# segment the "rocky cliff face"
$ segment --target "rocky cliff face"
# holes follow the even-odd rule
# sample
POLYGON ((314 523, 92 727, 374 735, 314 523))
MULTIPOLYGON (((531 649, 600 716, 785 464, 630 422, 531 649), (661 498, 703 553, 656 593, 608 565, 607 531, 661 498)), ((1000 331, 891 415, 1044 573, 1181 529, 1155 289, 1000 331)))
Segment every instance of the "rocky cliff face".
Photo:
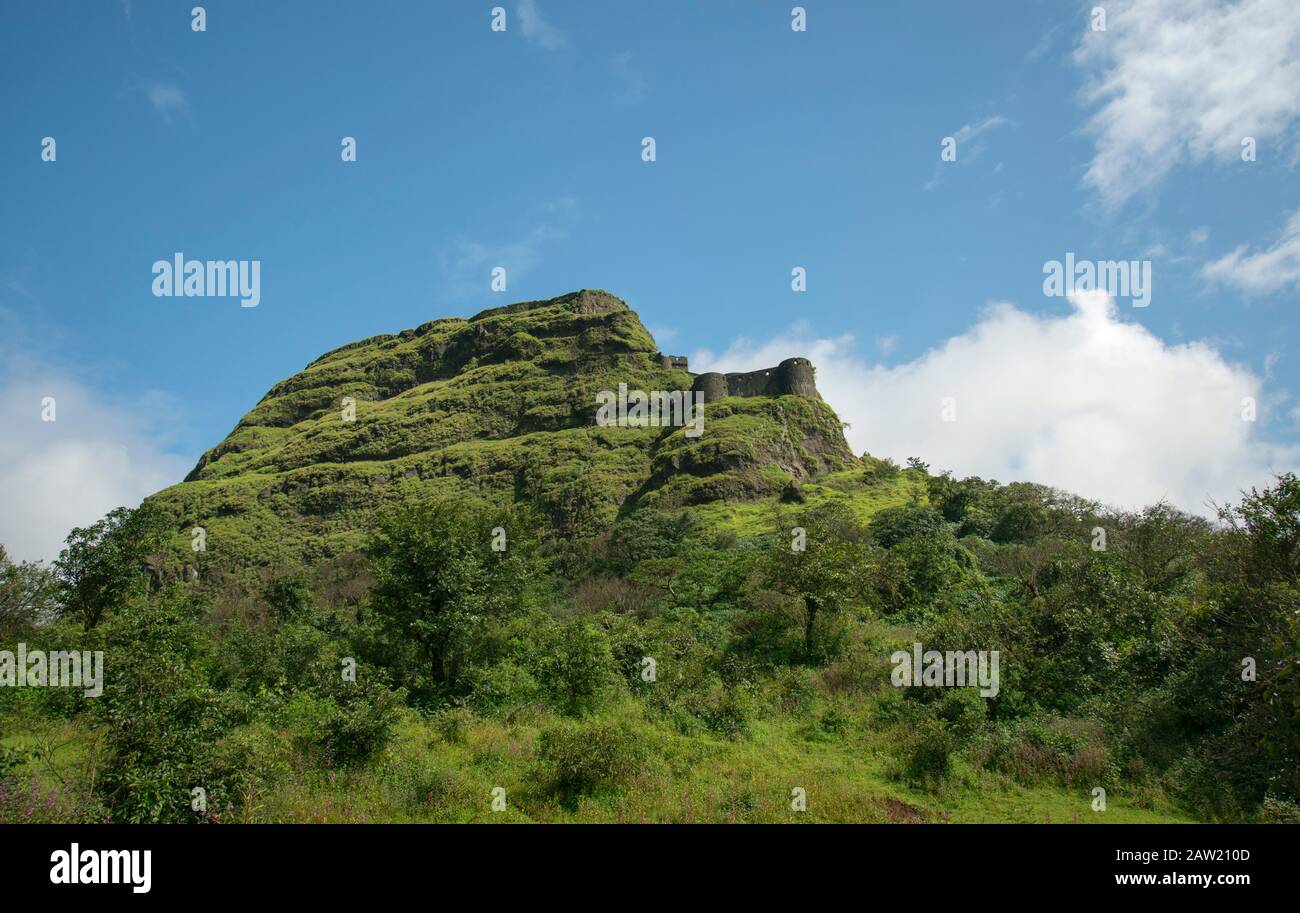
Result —
POLYGON ((584 290, 551 299, 491 309, 470 318, 443 318, 400 333, 376 336, 335 349, 271 389, 223 441, 203 456, 184 482, 152 497, 175 517, 179 531, 204 526, 211 560, 243 564, 317 560, 357 548, 376 509, 430 492, 468 492, 491 500, 527 500, 560 524, 575 486, 583 488, 604 523, 633 506, 669 508, 721 499, 748 499, 780 491, 787 482, 852 464, 837 416, 818 398, 808 361, 792 358, 773 370, 741 375, 693 375, 664 361, 635 312, 607 292, 584 290), (701 389, 706 401, 704 433, 693 439, 682 428, 597 426, 596 394, 622 385, 637 391, 701 389))

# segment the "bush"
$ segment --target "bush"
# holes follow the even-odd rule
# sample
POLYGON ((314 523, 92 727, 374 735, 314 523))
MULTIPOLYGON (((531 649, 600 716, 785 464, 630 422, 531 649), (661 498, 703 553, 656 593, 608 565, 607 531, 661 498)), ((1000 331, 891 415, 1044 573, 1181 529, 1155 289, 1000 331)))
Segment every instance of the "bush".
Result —
POLYGON ((404 804, 423 809, 444 809, 462 807, 470 803, 473 790, 465 775, 457 768, 440 766, 420 760, 413 760, 396 769, 394 778, 404 804))
POLYGON ((584 578, 574 587, 573 596, 575 608, 582 614, 595 614, 608 611, 615 614, 648 615, 658 598, 657 592, 649 586, 621 577, 601 576, 584 578))
POLYGON ((377 680, 372 672, 358 669, 356 682, 343 681, 337 671, 332 670, 323 677, 326 683, 321 689, 324 693, 326 711, 317 743, 327 763, 342 766, 354 766, 365 762, 387 744, 405 696, 404 689, 392 690, 377 680))
POLYGON ((207 792, 207 816, 215 821, 237 820, 248 821, 254 819, 261 800, 289 775, 291 768, 291 747, 287 739, 265 723, 255 723, 231 731, 218 742, 213 753, 210 782, 203 785, 207 792))
POLYGON ((952 769, 952 756, 956 748, 956 740, 946 720, 935 718, 925 718, 906 735, 901 746, 899 775, 911 785, 930 790, 935 789, 947 779, 952 769))
POLYGON ((801 668, 780 669, 776 677, 777 704, 783 713, 794 714, 804 712, 811 706, 817 694, 817 688, 808 670, 801 668))
POLYGON ((981 750, 983 766, 1004 773, 1022 785, 1035 785, 1045 782, 1056 782, 1066 786, 1089 787, 1104 785, 1114 780, 1114 769, 1101 726, 1093 721, 1064 719, 1053 717, 1034 717, 998 727, 985 742, 981 750))
POLYGON ((513 659, 504 659, 491 665, 473 667, 467 675, 468 701, 474 708, 488 713, 515 708, 536 701, 542 695, 542 688, 532 673, 513 659))
POLYGON ((718 677, 712 677, 703 689, 686 693, 680 700, 681 706, 708 730, 727 739, 738 739, 747 735, 754 710, 753 698, 746 687, 727 687, 718 677))
POLYGON ((901 470, 897 463, 888 457, 880 458, 864 453, 861 459, 863 467, 863 481, 867 486, 879 485, 898 476, 901 470))
POLYGON ((474 715, 467 709, 460 707, 454 707, 445 709, 434 716, 432 720, 434 728, 442 740, 450 744, 465 744, 469 730, 473 727, 475 720, 474 715))
POLYGON ((601 628, 587 620, 578 620, 564 625, 541 664, 540 677, 562 713, 579 714, 596 707, 601 691, 617 679, 609 637, 601 628))
POLYGON ((646 753, 643 741, 629 724, 602 721, 564 723, 542 730, 539 741, 539 758, 543 780, 555 794, 569 798, 624 785, 641 769, 646 753))
POLYGON ((86 790, 73 789, 59 784, 44 783, 39 778, 18 773, 4 774, 0 771, 0 824, 75 824, 108 823, 108 812, 97 799, 86 790))
POLYGON ((191 790, 213 782, 213 749, 225 730, 244 721, 244 705, 234 694, 214 691, 206 680, 195 607, 171 598, 155 604, 128 604, 113 620, 107 637, 104 692, 93 704, 94 712, 107 727, 106 744, 108 755, 101 787, 113 820, 135 823, 192 821, 191 790))

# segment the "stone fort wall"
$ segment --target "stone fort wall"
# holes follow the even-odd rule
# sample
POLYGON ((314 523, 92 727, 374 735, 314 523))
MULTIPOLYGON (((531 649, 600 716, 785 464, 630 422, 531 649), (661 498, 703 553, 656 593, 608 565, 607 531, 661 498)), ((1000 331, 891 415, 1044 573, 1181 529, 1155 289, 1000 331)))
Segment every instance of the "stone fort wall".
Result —
POLYGON ((703 391, 705 403, 731 396, 765 396, 798 395, 821 399, 815 384, 815 368, 808 359, 796 357, 784 360, 776 367, 752 372, 732 373, 707 372, 695 376, 692 391, 703 391))

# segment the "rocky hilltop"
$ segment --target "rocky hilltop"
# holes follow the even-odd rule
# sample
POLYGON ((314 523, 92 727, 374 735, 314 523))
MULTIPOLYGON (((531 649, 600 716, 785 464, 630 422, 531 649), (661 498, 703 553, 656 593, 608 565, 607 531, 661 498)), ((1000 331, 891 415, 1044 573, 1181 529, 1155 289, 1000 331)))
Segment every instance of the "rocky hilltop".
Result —
POLYGON ((325 559, 358 548, 376 509, 429 492, 471 493, 486 499, 528 501, 560 528, 570 521, 579 501, 598 523, 612 523, 619 512, 638 507, 667 509, 726 500, 744 501, 779 493, 791 483, 854 464, 838 419, 816 392, 812 363, 796 357, 763 372, 691 375, 680 356, 663 356, 636 314, 620 299, 604 291, 582 290, 551 299, 516 303, 463 318, 442 318, 399 333, 376 336, 337 348, 273 387, 222 442, 205 454, 183 482, 152 497, 184 528, 205 527, 211 560, 244 565, 325 559), (620 427, 596 425, 596 393, 620 387, 646 391, 699 390, 707 403, 703 435, 690 438, 681 427, 620 427))

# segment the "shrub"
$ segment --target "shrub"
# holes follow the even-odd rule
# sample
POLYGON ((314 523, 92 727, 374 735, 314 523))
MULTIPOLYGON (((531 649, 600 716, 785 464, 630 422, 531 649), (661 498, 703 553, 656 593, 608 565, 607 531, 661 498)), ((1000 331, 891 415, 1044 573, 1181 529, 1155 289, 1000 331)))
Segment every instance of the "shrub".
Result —
POLYGON ((863 482, 868 485, 879 485, 898 476, 901 470, 897 463, 888 457, 880 458, 864 453, 862 457, 863 473, 863 482))
POLYGON ((793 714, 805 711, 812 705, 817 693, 817 689, 808 670, 801 668, 780 669, 776 677, 777 704, 783 712, 793 714))
POLYGON ((353 766, 363 763, 386 745, 405 696, 404 689, 392 690, 376 680, 372 673, 363 674, 359 668, 356 682, 343 682, 337 671, 331 670, 324 679, 332 683, 324 687, 326 711, 317 743, 328 763, 343 766, 353 766))
POLYGON ((594 614, 607 611, 617 614, 627 614, 643 616, 649 613, 657 599, 657 592, 646 585, 620 577, 601 576, 585 578, 574 588, 573 597, 575 607, 581 614, 594 614))
POLYGON ((901 768, 899 773, 909 784, 929 790, 937 788, 951 773, 952 757, 957 744, 947 721, 936 718, 925 718, 903 738, 900 752, 901 768))
POLYGON ((1033 785, 1046 781, 1054 781, 1064 785, 1086 787, 1102 785, 1113 780, 1113 765, 1099 724, 1086 720, 1072 720, 1053 717, 1031 717, 1015 723, 998 727, 985 742, 981 751, 983 766, 1004 773, 1023 785, 1033 785))
POLYGON ((415 760, 397 768, 394 777, 404 803, 421 809, 446 809, 465 805, 469 803, 472 790, 463 773, 457 768, 440 766, 419 760, 415 760))
POLYGON ((469 703, 478 710, 489 712, 511 709, 533 702, 541 696, 542 688, 532 673, 513 659, 505 659, 490 665, 473 667, 466 676, 469 703))
POLYGON ((474 715, 467 709, 462 707, 451 707, 440 711, 431 719, 435 730, 443 741, 452 744, 464 744, 475 721, 474 715))
POLYGON ((746 687, 729 687, 716 677, 712 677, 702 689, 686 693, 681 700, 684 709, 710 731, 727 739, 737 739, 747 735, 754 709, 753 698, 746 687))
POLYGON ((207 816, 216 821, 233 819, 245 821, 254 820, 261 799, 290 773, 290 745, 287 739, 265 723, 254 723, 231 731, 217 743, 213 754, 210 781, 203 785, 207 792, 207 816))
POLYGON ((646 753, 643 741, 629 724, 601 721, 567 722, 542 730, 539 741, 539 759, 544 780, 556 795, 570 798, 626 784, 641 769, 646 753))
POLYGON ((577 620, 562 627, 547 656, 543 659, 540 673, 543 682, 561 710, 568 714, 579 714, 595 707, 602 691, 616 679, 613 657, 609 638, 601 628, 587 620, 577 620))
POLYGON ((92 705, 99 720, 107 725, 106 744, 108 756, 101 788, 114 820, 129 822, 178 822, 192 820, 191 790, 212 782, 213 748, 228 727, 243 721, 244 707, 235 694, 215 692, 206 680, 194 606, 169 598, 157 604, 128 604, 115 618, 107 638, 104 692, 92 705))

